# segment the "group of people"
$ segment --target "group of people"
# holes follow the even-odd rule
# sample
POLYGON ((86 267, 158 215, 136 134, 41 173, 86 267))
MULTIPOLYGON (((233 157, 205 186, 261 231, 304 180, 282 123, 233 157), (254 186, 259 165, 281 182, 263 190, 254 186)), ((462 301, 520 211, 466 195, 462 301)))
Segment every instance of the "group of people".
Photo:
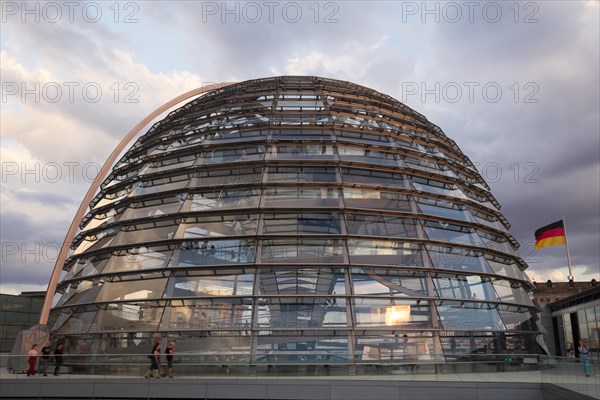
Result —
POLYGON ((165 350, 165 360, 167 364, 166 372, 165 370, 164 372, 160 362, 161 345, 161 341, 157 341, 153 347, 149 355, 150 362, 150 366, 148 370, 144 376, 144 378, 153 378, 160 379, 161 375, 163 377, 168 376, 169 378, 173 378, 172 370, 173 366, 173 361, 175 345, 173 342, 169 343, 169 344, 165 350))
MULTIPOLYGON (((47 370, 51 360, 51 354, 52 354, 50 341, 47 340, 39 353, 37 349, 39 344, 33 344, 28 353, 28 368, 27 375, 32 377, 36 375, 36 372, 47 376, 47 370), (39 359, 39 368, 36 370, 38 366, 38 357, 39 359)), ((55 376, 59 375, 60 368, 63 362, 64 347, 63 343, 58 343, 53 353, 53 358, 55 367, 53 374, 55 376)))

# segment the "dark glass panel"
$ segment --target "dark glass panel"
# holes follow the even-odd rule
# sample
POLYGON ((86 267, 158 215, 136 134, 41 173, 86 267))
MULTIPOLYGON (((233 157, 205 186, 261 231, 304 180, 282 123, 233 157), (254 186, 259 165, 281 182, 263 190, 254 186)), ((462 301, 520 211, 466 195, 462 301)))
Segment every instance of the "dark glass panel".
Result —
POLYGON ((342 234, 339 214, 335 213, 322 214, 316 213, 303 213, 293 214, 279 213, 277 214, 265 214, 263 222, 263 234, 294 235, 307 235, 311 234, 332 235, 342 234))
POLYGON ((336 240, 330 239, 326 240, 310 239, 301 239, 297 240, 263 240, 261 261, 267 263, 338 263, 343 262, 343 258, 342 253, 343 249, 341 240, 336 240))
POLYGON ((247 184, 252 184, 260 182, 262 171, 262 167, 253 167, 249 166, 244 168, 216 168, 204 169, 198 172, 193 179, 189 187, 191 188, 200 187, 210 187, 222 185, 247 184))
POLYGON ((267 178, 267 182, 296 183, 325 182, 336 182, 336 173, 335 168, 309 167, 269 167, 267 178))
POLYGON ((402 188, 406 187, 403 174, 396 172, 381 171, 368 169, 348 168, 341 168, 342 179, 344 183, 355 183, 367 185, 383 186, 389 188, 395 187, 398 188, 402 188))

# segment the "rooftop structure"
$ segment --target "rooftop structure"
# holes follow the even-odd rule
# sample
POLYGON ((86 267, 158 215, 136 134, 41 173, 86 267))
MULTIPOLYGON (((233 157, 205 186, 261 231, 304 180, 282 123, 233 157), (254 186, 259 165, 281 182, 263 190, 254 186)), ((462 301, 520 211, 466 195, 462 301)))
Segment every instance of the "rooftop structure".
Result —
POLYGON ((537 353, 541 342, 531 290, 535 287, 523 271, 528 267, 516 252, 518 245, 487 184, 455 142, 422 115, 389 96, 353 83, 321 78, 285 76, 248 81, 213 90, 168 114, 137 140, 115 164, 81 220, 56 290, 50 320, 51 332, 66 341, 69 354, 146 352, 153 340, 176 341, 179 353, 226 354, 247 359, 250 364, 355 362, 388 358, 422 360, 464 356, 487 348, 496 353, 537 353))

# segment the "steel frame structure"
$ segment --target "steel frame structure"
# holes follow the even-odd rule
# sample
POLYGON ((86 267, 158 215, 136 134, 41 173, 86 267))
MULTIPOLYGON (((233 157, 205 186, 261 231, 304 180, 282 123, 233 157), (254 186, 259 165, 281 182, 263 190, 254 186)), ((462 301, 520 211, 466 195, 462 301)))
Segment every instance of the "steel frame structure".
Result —
MULTIPOLYGON (((487 184, 453 140, 420 114, 388 96, 356 84, 323 78, 284 76, 223 85, 171 112, 142 136, 124 154, 97 188, 91 188, 73 222, 79 233, 69 231, 65 245, 71 250, 56 266, 47 297, 53 301, 51 324, 54 334, 70 339, 73 352, 146 352, 148 343, 161 337, 179 341, 178 351, 245 354, 252 363, 272 363, 275 356, 292 363, 372 360, 399 357, 413 360, 469 354, 488 347, 496 352, 537 352, 537 308, 529 295, 534 286, 524 272, 527 266, 516 252, 518 245, 487 184)), ((143 128, 139 124, 120 144, 105 165, 110 168, 127 143, 143 128)))

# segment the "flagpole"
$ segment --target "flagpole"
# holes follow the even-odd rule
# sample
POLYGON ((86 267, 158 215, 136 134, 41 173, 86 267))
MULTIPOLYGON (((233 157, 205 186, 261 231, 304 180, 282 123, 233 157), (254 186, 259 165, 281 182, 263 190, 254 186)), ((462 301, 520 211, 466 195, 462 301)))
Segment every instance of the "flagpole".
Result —
POLYGON ((566 229, 566 225, 565 218, 563 215, 562 219, 564 232, 566 249, 569 272, 569 275, 568 280, 571 281, 574 279, 572 273, 572 269, 571 265, 570 254, 567 236, 566 229))

